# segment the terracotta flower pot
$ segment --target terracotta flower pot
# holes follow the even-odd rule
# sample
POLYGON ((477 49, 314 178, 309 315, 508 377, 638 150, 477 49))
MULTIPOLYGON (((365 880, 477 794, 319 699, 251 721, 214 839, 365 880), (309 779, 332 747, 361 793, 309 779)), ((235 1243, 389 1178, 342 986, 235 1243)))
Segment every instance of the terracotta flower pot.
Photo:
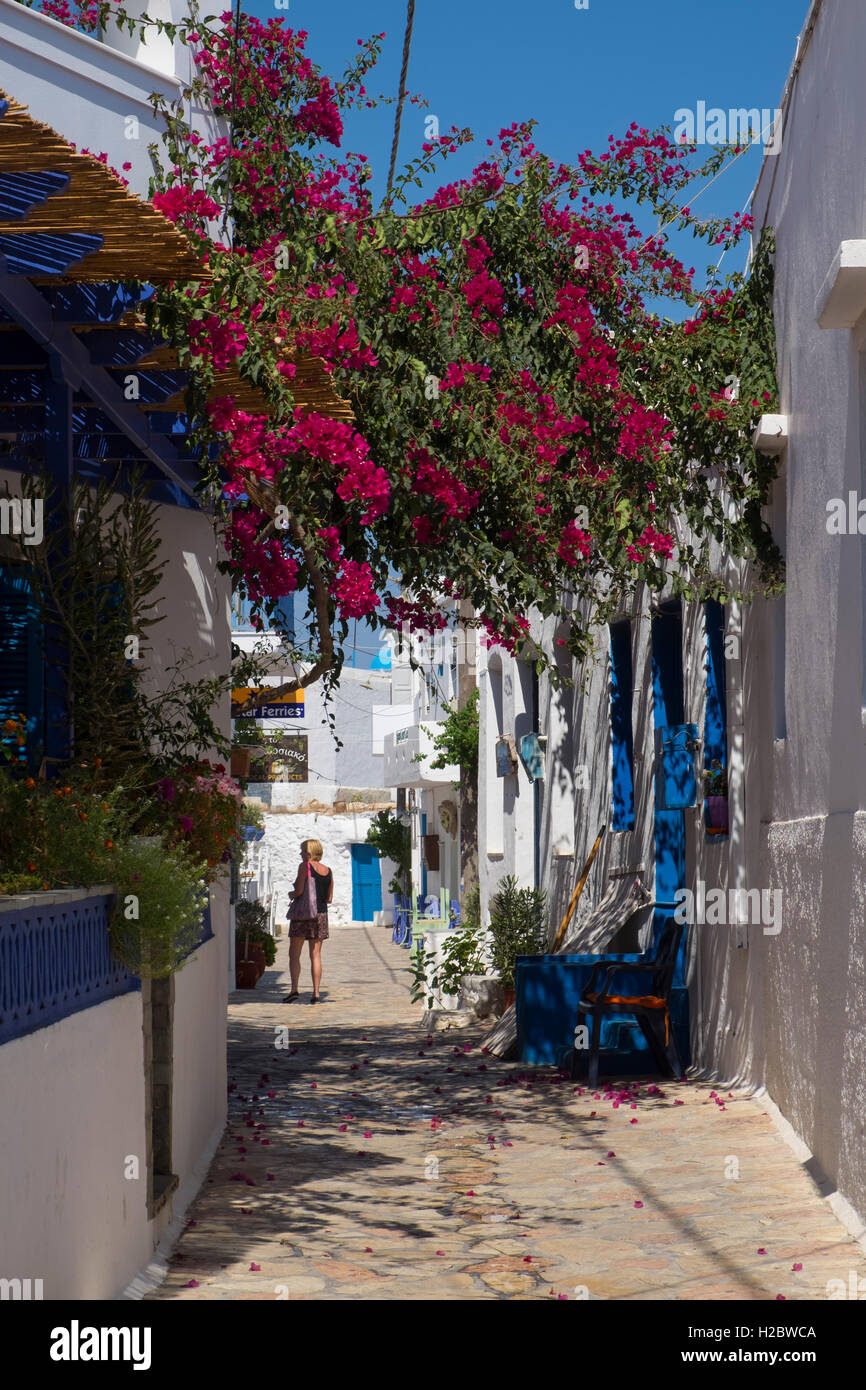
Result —
POLYGON ((515 1003, 516 997, 516 991, 514 987, 503 986, 504 1006, 506 1009, 515 1003))
POLYGON ((251 943, 247 953, 248 959, 255 962, 258 972, 257 978, 261 978, 265 971, 266 967, 266 959, 263 947, 259 944, 255 943, 251 943))
POLYGON ((255 988, 259 975, 257 962, 253 960, 236 960, 236 988, 241 989, 251 989, 255 988))
POLYGON ((251 753, 249 749, 245 748, 232 749, 231 756, 231 763, 230 768, 231 776, 235 778, 247 778, 249 774, 251 758, 251 753))

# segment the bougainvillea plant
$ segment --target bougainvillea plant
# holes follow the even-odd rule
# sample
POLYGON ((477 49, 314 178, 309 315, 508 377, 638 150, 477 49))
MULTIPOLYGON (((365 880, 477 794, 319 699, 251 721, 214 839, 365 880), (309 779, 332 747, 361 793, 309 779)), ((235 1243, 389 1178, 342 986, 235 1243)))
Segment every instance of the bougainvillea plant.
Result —
POLYGON ((775 467, 749 443, 757 418, 776 404, 775 357, 771 311, 771 245, 765 238, 755 250, 749 276, 709 277, 703 285, 670 251, 669 235, 689 229, 717 255, 752 230, 748 216, 702 221, 690 204, 737 149, 718 147, 701 164, 695 150, 634 124, 600 156, 585 151, 572 167, 550 159, 534 146, 531 121, 501 130, 471 173, 412 203, 409 193, 472 137, 456 129, 422 144, 382 204, 373 208, 367 156, 339 152, 345 111, 374 103, 365 85, 384 35, 365 43, 341 81, 327 78, 306 54, 307 33, 233 12, 172 26, 91 2, 81 18, 168 33, 191 46, 196 74, 183 107, 161 107, 166 133, 153 201, 207 255, 210 282, 160 291, 150 312, 192 373, 188 402, 205 485, 223 488, 227 557, 235 585, 265 613, 294 590, 306 591, 317 643, 305 673, 281 688, 337 677, 350 620, 433 629, 440 623, 443 593, 472 611, 491 639, 514 649, 527 631, 530 611, 565 620, 575 656, 587 649, 592 624, 614 611, 641 585, 672 588, 688 598, 722 594, 718 553, 749 561, 743 589, 771 591, 781 583, 781 559, 761 515, 775 467), (293 409, 296 353, 319 355, 354 413, 351 423, 293 409), (205 405, 216 375, 231 364, 260 389, 269 409, 251 415, 227 398, 205 405), (223 121, 221 137, 210 144, 183 119, 191 98, 223 121), (393 598, 395 572, 407 600, 393 598))

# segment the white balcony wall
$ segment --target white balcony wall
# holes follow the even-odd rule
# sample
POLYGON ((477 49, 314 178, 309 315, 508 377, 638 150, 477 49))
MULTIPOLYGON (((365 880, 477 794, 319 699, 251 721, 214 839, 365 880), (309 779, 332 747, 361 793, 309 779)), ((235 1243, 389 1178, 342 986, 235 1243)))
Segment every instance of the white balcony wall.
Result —
POLYGON ((450 764, 441 769, 433 769, 430 764, 437 756, 433 740, 443 727, 441 722, 409 725, 384 737, 384 785, 391 787, 428 787, 459 781, 459 768, 450 764))

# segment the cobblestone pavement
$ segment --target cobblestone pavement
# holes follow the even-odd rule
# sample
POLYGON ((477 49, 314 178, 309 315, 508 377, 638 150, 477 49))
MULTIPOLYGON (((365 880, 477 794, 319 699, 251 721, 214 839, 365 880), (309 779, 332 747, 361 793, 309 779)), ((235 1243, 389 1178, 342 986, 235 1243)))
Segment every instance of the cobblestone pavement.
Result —
POLYGON ((280 943, 277 962, 253 992, 235 992, 230 999, 230 1124, 172 1259, 167 1279, 149 1298, 242 1300, 564 1298, 655 1300, 827 1299, 827 1281, 866 1275, 864 1256, 823 1201, 758 1101, 691 1082, 629 1081, 588 1092, 552 1069, 530 1069, 483 1054, 483 1029, 427 1036, 419 1030, 420 1009, 408 1000, 407 951, 392 944, 386 928, 335 928, 324 948, 323 1003, 311 1009, 307 960, 300 1001, 286 1006, 288 946, 280 943), (276 1046, 280 1027, 288 1027, 288 1047, 276 1046))

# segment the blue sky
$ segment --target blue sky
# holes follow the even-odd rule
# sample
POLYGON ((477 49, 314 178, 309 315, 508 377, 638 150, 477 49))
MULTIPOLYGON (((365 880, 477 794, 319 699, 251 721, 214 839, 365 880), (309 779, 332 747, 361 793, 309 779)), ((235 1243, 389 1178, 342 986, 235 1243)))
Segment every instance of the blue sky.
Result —
MULTIPOLYGON (((705 0, 589 0, 589 9, 578 11, 570 0, 417 0, 409 73, 409 90, 427 97, 429 108, 405 106, 400 151, 401 160, 420 148, 427 113, 436 114, 443 132, 453 125, 472 128, 477 143, 448 163, 447 181, 464 173, 487 152, 484 140, 515 120, 537 119, 536 144, 555 159, 570 162, 585 148, 604 149, 609 134, 621 135, 633 119, 648 127, 673 123, 674 111, 701 101, 722 108, 776 108, 808 8, 808 0, 727 0, 720 6, 705 0)), ((260 0, 247 0, 246 7, 263 19, 277 14, 293 27, 308 30, 307 54, 336 76, 356 50, 356 38, 386 32, 382 60, 368 83, 372 92, 397 93, 406 9, 403 0, 290 0, 286 11, 260 0)), ((393 106, 359 113, 346 124, 345 146, 368 154, 377 173, 374 195, 384 190, 393 125, 393 106)), ((710 215, 742 208, 754 184, 761 159, 757 147, 737 162, 705 197, 710 215)))
MULTIPOLYGON (((536 118, 536 145, 556 161, 571 162, 585 149, 604 150, 608 135, 622 136, 632 120, 650 128, 672 123, 679 107, 777 108, 809 5, 808 0, 725 0, 721 6, 706 0, 589 0, 588 10, 577 10, 571 0, 417 0, 407 88, 426 97, 428 107, 405 105, 398 166, 420 149, 427 114, 437 115, 441 133, 453 125, 472 128, 476 142, 447 162, 445 174, 431 186, 463 176, 487 153, 486 139, 514 121, 536 118)), ((307 54, 330 75, 339 77, 357 52, 356 39, 386 32, 381 61, 366 84, 373 94, 397 95, 406 11, 404 0, 290 0, 288 9, 276 9, 272 0, 246 0, 245 9, 266 20, 276 14, 294 28, 308 30, 307 54)), ((343 147, 368 154, 375 173, 374 202, 384 193, 393 128, 394 107, 384 106, 351 114, 346 123, 343 147)), ((760 168, 761 150, 757 146, 735 162, 700 200, 706 218, 739 211, 747 202, 760 168)), ((715 257, 688 236, 673 244, 677 253, 700 273, 715 257)), ((363 623, 358 625, 356 664, 368 666, 378 642, 363 623)), ((746 242, 723 261, 722 272, 744 269, 746 242)))

